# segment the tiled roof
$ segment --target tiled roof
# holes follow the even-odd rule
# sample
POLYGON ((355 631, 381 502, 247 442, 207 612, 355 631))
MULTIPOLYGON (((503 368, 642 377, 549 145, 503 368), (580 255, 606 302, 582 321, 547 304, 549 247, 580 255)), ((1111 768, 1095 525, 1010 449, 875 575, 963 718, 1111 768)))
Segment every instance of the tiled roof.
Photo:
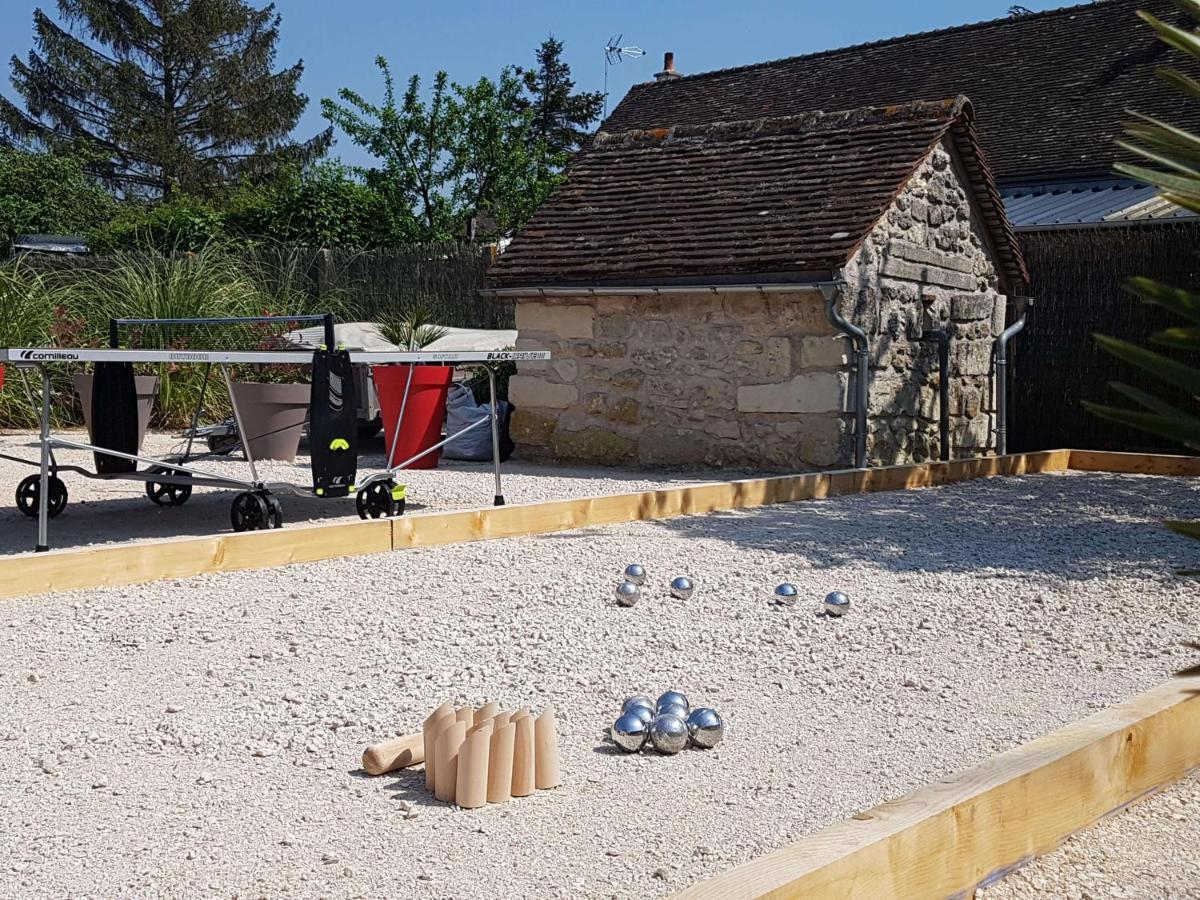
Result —
POLYGON ((954 144, 1009 285, 1025 281, 1024 264, 972 126, 970 103, 962 98, 887 108, 599 135, 576 159, 564 184, 545 202, 488 273, 498 286, 605 283, 767 282, 826 276, 849 260, 933 148, 944 138, 954 144))
POLYGON ((737 68, 634 86, 602 127, 607 132, 801 114, 805 112, 897 104, 966 94, 977 109, 979 133, 998 180, 1107 174, 1118 152, 1113 143, 1130 108, 1162 117, 1182 126, 1200 130, 1200 105, 1180 102, 1179 95, 1157 80, 1153 70, 1167 64, 1200 76, 1200 68, 1182 54, 1167 48, 1135 14, 1143 8, 1172 23, 1187 21, 1170 0, 1103 0, 1092 4, 998 20, 737 68))

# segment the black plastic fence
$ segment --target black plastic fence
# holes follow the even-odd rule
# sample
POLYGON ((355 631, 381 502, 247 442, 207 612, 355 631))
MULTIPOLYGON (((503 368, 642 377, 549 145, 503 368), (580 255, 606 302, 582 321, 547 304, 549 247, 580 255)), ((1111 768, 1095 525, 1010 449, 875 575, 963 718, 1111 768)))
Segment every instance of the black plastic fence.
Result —
POLYGON ((1091 335, 1097 332, 1144 344, 1151 333, 1179 322, 1158 307, 1147 307, 1121 288, 1134 275, 1148 276, 1172 285, 1200 290, 1200 224, 1182 223, 1023 233, 1020 238, 1031 275, 1031 294, 1038 301, 1025 331, 1014 340, 1009 446, 1012 453, 1062 447, 1139 451, 1180 452, 1184 449, 1157 437, 1095 418, 1082 407, 1080 400, 1110 401, 1117 405, 1129 405, 1107 388, 1108 381, 1119 380, 1164 395, 1161 383, 1099 351, 1091 335))

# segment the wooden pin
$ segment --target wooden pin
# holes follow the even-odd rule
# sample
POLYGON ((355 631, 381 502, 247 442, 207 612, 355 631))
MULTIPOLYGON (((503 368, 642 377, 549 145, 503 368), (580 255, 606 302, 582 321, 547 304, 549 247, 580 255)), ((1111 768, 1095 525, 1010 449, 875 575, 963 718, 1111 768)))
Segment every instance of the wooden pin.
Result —
POLYGON ((466 727, 463 722, 454 722, 437 735, 435 747, 437 761, 435 765, 435 797, 440 801, 454 803, 461 747, 465 739, 466 727))
POLYGON ((362 767, 369 775, 379 775, 392 771, 421 763, 425 760, 425 744, 426 736, 423 732, 391 739, 368 747, 364 752, 362 758, 362 767))
POLYGON ((447 701, 439 706, 423 723, 423 728, 425 763, 425 779, 426 789, 432 791, 435 787, 435 775, 436 755, 434 749, 434 744, 438 733, 449 720, 453 720, 453 705, 447 701))
POLYGON ((556 729, 556 719, 554 707, 549 705, 535 721, 535 781, 537 789, 549 789, 561 785, 560 768, 560 760, 556 729))
POLYGON ((470 707, 464 707, 456 710, 456 717, 457 721, 464 724, 469 728, 474 725, 474 709, 470 707))
POLYGON ((499 704, 495 702, 490 702, 475 710, 473 724, 478 725, 485 720, 493 718, 499 711, 499 704))
POLYGON ((502 803, 511 799, 512 791, 514 744, 516 727, 513 722, 494 729, 490 743, 490 758, 488 776, 487 799, 489 803, 502 803))
POLYGON ((514 741, 512 786, 511 791, 513 796, 518 797, 528 796, 535 791, 535 733, 534 722, 531 716, 523 715, 515 721, 516 730, 514 741))
POLYGON ((500 712, 493 718, 494 730, 499 730, 509 723, 513 714, 512 712, 500 712))
POLYGON ((469 809, 483 807, 487 800, 491 729, 490 724, 485 723, 468 735, 459 754, 455 800, 458 806, 469 809))

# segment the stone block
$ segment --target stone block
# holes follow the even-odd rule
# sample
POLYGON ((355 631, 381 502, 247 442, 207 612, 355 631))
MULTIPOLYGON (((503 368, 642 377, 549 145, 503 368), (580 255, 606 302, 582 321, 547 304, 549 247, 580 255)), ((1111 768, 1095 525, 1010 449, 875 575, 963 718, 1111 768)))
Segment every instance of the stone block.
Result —
POLYGON ((960 419, 952 426, 953 443, 955 447, 966 450, 976 450, 989 447, 991 443, 991 416, 982 414, 969 419, 960 419))
POLYGON ((951 370, 953 375, 962 376, 985 375, 991 371, 992 343, 985 340, 957 341, 951 345, 951 370))
POLYGON ((766 376, 771 377, 785 377, 792 374, 792 343, 790 339, 783 337, 771 337, 766 340, 766 376))
POLYGON ((540 331, 551 332, 565 339, 589 339, 595 337, 595 308, 590 304, 581 303, 571 304, 547 303, 522 299, 518 299, 515 310, 515 323, 518 331, 540 331))
POLYGON ((554 384, 538 377, 516 375, 511 378, 509 384, 509 394, 514 404, 518 409, 524 407, 550 409, 565 409, 575 404, 578 400, 578 391, 575 385, 561 384, 554 384))
POLYGON ((989 318, 993 315, 995 308, 995 300, 993 296, 984 294, 962 294, 951 297, 951 318, 958 322, 969 322, 989 318))
POLYGON ((789 380, 775 383, 740 386, 737 391, 737 410, 744 413, 803 413, 840 411, 844 402, 845 382, 837 373, 817 372, 798 375, 789 380))
POLYGON ((974 260, 968 257, 949 254, 915 244, 906 240, 894 239, 889 243, 889 251, 891 255, 910 262, 924 264, 968 274, 973 274, 975 266, 974 260))
POLYGON ((973 290, 977 287, 977 280, 974 275, 942 268, 933 265, 918 263, 912 263, 893 257, 885 261, 881 271, 884 276, 913 282, 934 284, 966 291, 973 290))
POLYGON ((738 422, 725 418, 709 417, 704 422, 703 429, 705 433, 720 439, 733 440, 739 439, 741 435, 741 428, 738 422))
POLYGON ((584 461, 607 465, 617 465, 626 464, 635 460, 637 455, 637 444, 634 440, 605 429, 592 427, 572 432, 557 431, 551 436, 550 445, 555 459, 584 461))
POLYGON ((672 465, 695 466, 704 465, 709 461, 711 450, 710 439, 706 437, 702 431, 682 428, 647 427, 641 434, 637 447, 637 462, 648 465, 672 465))
POLYGON ((632 398, 626 397, 609 406, 606 413, 607 418, 611 421, 620 422, 628 424, 636 424, 639 418, 640 404, 632 398))
POLYGON ((579 367, 576 361, 569 359, 553 359, 550 363, 550 370, 557 381, 564 383, 571 383, 575 382, 578 376, 579 367))
POLYGON ((548 444, 551 436, 555 431, 557 420, 556 416, 529 410, 519 407, 514 409, 510 426, 510 435, 515 443, 525 445, 536 445, 543 446, 548 444))
POLYGON ((610 376, 613 387, 628 391, 637 391, 641 386, 645 376, 641 371, 634 369, 625 369, 610 376))

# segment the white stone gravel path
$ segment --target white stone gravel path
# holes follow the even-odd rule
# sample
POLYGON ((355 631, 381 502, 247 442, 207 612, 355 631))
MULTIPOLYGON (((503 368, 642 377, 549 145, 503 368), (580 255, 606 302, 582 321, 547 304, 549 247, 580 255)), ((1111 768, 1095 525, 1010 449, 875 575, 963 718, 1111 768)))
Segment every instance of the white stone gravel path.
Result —
POLYGON ((0 896, 641 897, 665 894, 1156 685, 1190 659, 1178 642, 1200 634, 1195 582, 1174 576, 1174 567, 1198 564, 1196 545, 1161 528, 1162 517, 1200 517, 1200 490, 1189 480, 1071 473, 976 482, 630 525, 1 602, 0 614, 0 896), (558 706, 565 786, 478 811, 459 811, 425 795, 420 769, 369 780, 356 771, 366 744, 411 729, 444 700, 558 706), (619 756, 603 736, 623 695, 669 688, 723 711, 730 727, 721 748, 669 758, 619 756), (652 573, 653 586, 633 609, 616 608, 610 591, 621 566, 636 559, 652 573), (840 622, 816 615, 821 596, 834 586, 850 593, 855 609, 840 622), (768 607, 769 590, 784 578, 796 582, 803 600, 793 611, 768 607), (685 604, 666 596, 666 579, 684 572, 698 581, 697 595, 685 604))
MULTIPOLYGON (((58 548, 169 537, 209 535, 232 531, 228 512, 237 490, 198 488, 181 508, 158 508, 148 499, 141 482, 94 480, 67 471, 61 475, 71 497, 65 511, 50 523, 51 546, 58 548)), ((656 489, 663 486, 747 477, 749 473, 738 471, 680 471, 664 469, 626 469, 534 463, 511 460, 502 466, 502 484, 508 503, 519 503, 656 489)), ((408 509, 412 512, 475 508, 493 503, 494 481, 491 464, 443 460, 434 470, 407 470, 397 479, 408 486, 408 509)), ((17 510, 14 500, 16 485, 38 469, 0 458, 0 554, 29 552, 36 542, 37 523, 17 510)), ((357 518, 353 498, 327 500, 280 491, 286 524, 357 518)), ((308 458, 304 442, 295 463, 260 461, 259 474, 262 480, 312 485, 308 458)), ((37 461, 39 452, 36 436, 30 433, 0 434, 0 452, 37 461)), ((194 463, 200 469, 229 477, 249 479, 249 469, 239 453, 231 457, 217 457, 194 463)), ((360 473, 380 471, 386 463, 383 439, 379 437, 362 442, 360 473)), ((174 451, 182 439, 166 433, 148 433, 142 453, 160 457, 174 451)), ((91 452, 64 449, 55 451, 60 463, 95 469, 91 452)), ((86 432, 63 432, 70 440, 87 441, 86 432)))

